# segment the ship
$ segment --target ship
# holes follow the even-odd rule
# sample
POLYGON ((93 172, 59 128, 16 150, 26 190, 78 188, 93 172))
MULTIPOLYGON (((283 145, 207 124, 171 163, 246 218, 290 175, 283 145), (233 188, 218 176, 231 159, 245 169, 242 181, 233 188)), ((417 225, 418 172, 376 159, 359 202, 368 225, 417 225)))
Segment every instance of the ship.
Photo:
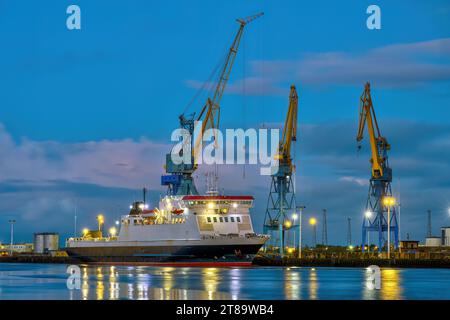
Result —
POLYGON ((82 263, 105 264, 129 264, 175 266, 250 266, 255 255, 268 239, 267 235, 254 233, 250 211, 254 200, 253 196, 196 195, 174 196, 168 195, 161 199, 157 208, 151 209, 142 201, 134 202, 130 207, 129 213, 120 217, 118 233, 113 227, 107 235, 103 235, 103 217, 99 222, 99 229, 94 231, 84 230, 82 237, 73 237, 66 240, 65 250, 68 255, 82 263))

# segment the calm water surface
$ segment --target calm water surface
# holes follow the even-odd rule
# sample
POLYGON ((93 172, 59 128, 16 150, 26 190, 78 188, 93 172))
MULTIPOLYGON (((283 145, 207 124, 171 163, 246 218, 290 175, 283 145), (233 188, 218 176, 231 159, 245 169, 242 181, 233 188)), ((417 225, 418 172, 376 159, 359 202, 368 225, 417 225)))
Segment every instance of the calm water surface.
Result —
POLYGON ((236 268, 175 268, 169 267, 81 266, 81 290, 68 290, 66 284, 67 276, 66 265, 44 264, 0 264, 0 300, 9 299, 393 299, 450 299, 450 269, 381 269, 381 290, 367 290, 366 283, 369 274, 362 268, 290 268, 268 267, 236 268))

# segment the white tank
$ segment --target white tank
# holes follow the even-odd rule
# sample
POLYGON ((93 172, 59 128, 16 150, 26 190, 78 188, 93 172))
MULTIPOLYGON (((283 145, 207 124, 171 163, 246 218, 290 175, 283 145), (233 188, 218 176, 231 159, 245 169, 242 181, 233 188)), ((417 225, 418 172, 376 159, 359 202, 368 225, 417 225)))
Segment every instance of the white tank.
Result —
POLYGON ((34 236, 34 253, 47 253, 51 251, 57 251, 59 248, 59 235, 60 234, 56 233, 44 232, 46 233, 35 233, 34 236))

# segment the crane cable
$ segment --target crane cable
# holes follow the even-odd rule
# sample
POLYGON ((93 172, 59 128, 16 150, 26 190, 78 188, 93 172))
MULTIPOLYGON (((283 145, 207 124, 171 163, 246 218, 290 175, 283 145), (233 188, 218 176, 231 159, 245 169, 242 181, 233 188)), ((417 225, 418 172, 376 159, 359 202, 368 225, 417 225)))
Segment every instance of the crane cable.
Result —
POLYGON ((193 104, 199 97, 203 92, 208 91, 206 92, 211 92, 214 87, 216 82, 212 82, 212 78, 213 79, 215 75, 217 75, 219 69, 223 64, 226 58, 227 54, 226 54, 221 57, 216 65, 213 69, 206 81, 204 81, 202 85, 197 91, 186 106, 185 107, 182 114, 186 114, 186 113, 193 104), (208 85, 210 87, 207 89, 208 85))

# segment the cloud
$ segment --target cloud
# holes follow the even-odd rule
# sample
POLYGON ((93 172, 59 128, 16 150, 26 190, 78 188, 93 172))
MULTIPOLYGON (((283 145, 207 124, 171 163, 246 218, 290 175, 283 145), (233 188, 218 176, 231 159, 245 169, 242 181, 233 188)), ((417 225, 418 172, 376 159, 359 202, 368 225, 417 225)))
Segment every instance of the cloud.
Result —
MULTIPOLYGON (((289 60, 259 60, 251 62, 251 75, 247 78, 234 81, 227 88, 227 94, 266 95, 280 95, 285 94, 284 88, 291 83, 296 82, 311 86, 346 85, 360 85, 368 80, 378 87, 395 88, 415 87, 432 82, 450 80, 450 38, 443 38, 420 42, 394 44, 375 48, 360 52, 347 52, 339 51, 306 53, 297 59, 289 60)), ((190 80, 186 82, 188 86, 198 88, 202 85, 197 81, 190 80)))
POLYGON ((0 181, 13 180, 43 181, 54 180, 61 180, 80 183, 90 183, 109 187, 122 186, 131 188, 148 184, 150 179, 157 181, 159 176, 163 171, 163 165, 164 157, 155 157, 154 154, 163 155, 170 150, 170 146, 153 142, 145 138, 136 141, 129 139, 111 141, 109 140, 80 142, 76 143, 62 143, 54 141, 35 141, 24 139, 18 143, 15 142, 2 125, 0 125, 0 164, 3 168, 0 172, 0 181))

